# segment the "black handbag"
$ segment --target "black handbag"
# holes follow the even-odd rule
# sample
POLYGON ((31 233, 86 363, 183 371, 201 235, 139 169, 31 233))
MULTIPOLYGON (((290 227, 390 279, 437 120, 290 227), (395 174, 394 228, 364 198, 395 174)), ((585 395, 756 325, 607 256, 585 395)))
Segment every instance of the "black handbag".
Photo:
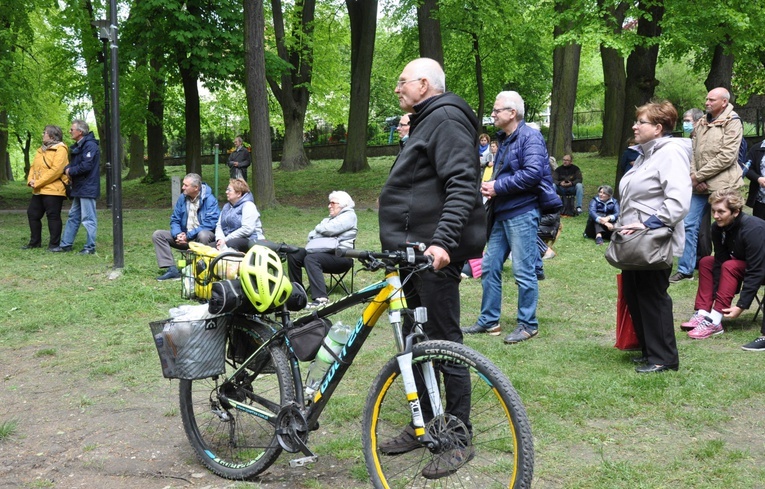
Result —
POLYGON ((615 227, 611 236, 609 245, 605 253, 606 260, 614 267, 623 270, 658 270, 671 268, 673 261, 673 250, 672 243, 673 227, 662 226, 654 229, 649 228, 639 229, 628 235, 622 234, 618 231, 626 228, 615 227))

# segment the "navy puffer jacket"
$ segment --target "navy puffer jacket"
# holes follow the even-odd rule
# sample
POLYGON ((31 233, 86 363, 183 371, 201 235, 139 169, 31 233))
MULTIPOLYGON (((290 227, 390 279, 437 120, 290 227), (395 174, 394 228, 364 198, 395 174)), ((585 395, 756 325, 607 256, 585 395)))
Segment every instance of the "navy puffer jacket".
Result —
POLYGON ((72 182, 72 197, 87 198, 97 199, 100 195, 100 173, 99 169, 100 161, 100 152, 99 145, 92 132, 86 135, 78 142, 70 146, 70 162, 65 169, 68 173, 72 182))

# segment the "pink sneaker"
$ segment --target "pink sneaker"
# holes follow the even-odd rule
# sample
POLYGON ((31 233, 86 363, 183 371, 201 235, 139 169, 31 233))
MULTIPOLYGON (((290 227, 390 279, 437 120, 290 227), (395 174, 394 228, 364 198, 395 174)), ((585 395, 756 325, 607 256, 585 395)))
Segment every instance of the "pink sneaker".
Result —
POLYGON ((711 320, 707 317, 703 317, 700 323, 697 327, 687 333, 689 337, 695 339, 704 339, 716 335, 723 333, 723 329, 721 324, 714 325, 711 320))
POLYGON ((694 312, 691 318, 687 321, 681 324, 680 329, 683 331, 689 331, 695 329, 701 322, 703 318, 698 312, 694 312))

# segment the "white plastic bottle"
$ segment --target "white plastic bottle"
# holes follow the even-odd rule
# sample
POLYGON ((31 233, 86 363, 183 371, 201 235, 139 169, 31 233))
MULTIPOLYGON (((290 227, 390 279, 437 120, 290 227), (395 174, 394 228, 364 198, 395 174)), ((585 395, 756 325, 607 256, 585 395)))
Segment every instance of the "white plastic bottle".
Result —
POLYGON ((305 386, 306 397, 311 397, 318 390, 320 383, 328 369, 335 361, 331 354, 326 350, 329 349, 336 354, 340 353, 343 347, 347 342, 351 332, 351 328, 339 321, 334 324, 325 338, 321 347, 320 347, 315 359, 311 364, 309 368, 305 386))

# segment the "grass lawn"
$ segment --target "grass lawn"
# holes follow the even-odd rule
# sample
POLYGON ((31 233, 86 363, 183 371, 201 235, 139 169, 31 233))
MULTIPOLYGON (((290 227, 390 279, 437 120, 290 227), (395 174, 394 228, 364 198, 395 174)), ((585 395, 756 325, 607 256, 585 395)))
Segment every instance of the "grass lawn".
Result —
MULTIPOLYGON (((760 324, 749 310, 736 320, 724 322, 726 334, 694 342, 678 330, 680 372, 655 375, 635 375, 632 354, 614 349, 616 272, 603 258, 604 249, 581 237, 587 217, 563 218, 563 233, 555 247, 558 257, 545 262, 546 280, 540 283, 539 337, 517 346, 503 345, 501 337, 468 337, 465 343, 489 356, 511 379, 524 402, 531 421, 536 453, 534 488, 765 488, 765 423, 761 414, 765 399, 765 355, 740 350, 740 346, 758 336, 760 324)), ((29 236, 25 212, 29 192, 22 181, 0 186, 0 228, 4 238, 0 250, 1 355, 33 348, 60 375, 110 379, 116 388, 142 392, 164 383, 147 325, 149 321, 166 317, 168 309, 181 303, 179 282, 160 283, 150 237, 153 230, 167 227, 171 207, 168 182, 147 185, 124 181, 124 236, 125 266, 122 276, 109 280, 112 263, 112 216, 110 210, 100 209, 96 256, 54 255, 41 250, 21 251, 29 236)), ((339 174, 340 161, 321 161, 298 173, 275 172, 278 206, 261 211, 267 238, 302 245, 309 230, 326 214, 326 195, 333 189, 347 190, 357 201, 360 233, 356 248, 379 249, 375 198, 393 159, 374 158, 371 171, 357 175, 339 174)), ((368 486, 360 450, 360 417, 370 380, 393 351, 389 330, 381 323, 322 418, 322 434, 311 438, 313 448, 319 455, 331 453, 350 464, 349 472, 361 488, 368 486)), ((574 162, 584 171, 586 205, 600 183, 613 185, 615 160, 577 153, 574 162)), ((685 281, 671 287, 677 326, 691 315, 697 282, 685 281)), ((462 322, 473 325, 480 309, 481 281, 465 280, 462 285, 462 322)), ((517 293, 507 264, 501 325, 506 333, 514 328, 517 293)), ((0 426, 18 428, 16 420, 7 419, 0 407, 0 426)), ((356 277, 358 285, 380 278, 363 272, 356 277)), ((78 251, 84 242, 84 230, 80 230, 75 245, 78 251)), ((183 168, 171 168, 168 173, 181 176, 183 168)), ((205 178, 211 181, 212 169, 205 168, 205 178)))

